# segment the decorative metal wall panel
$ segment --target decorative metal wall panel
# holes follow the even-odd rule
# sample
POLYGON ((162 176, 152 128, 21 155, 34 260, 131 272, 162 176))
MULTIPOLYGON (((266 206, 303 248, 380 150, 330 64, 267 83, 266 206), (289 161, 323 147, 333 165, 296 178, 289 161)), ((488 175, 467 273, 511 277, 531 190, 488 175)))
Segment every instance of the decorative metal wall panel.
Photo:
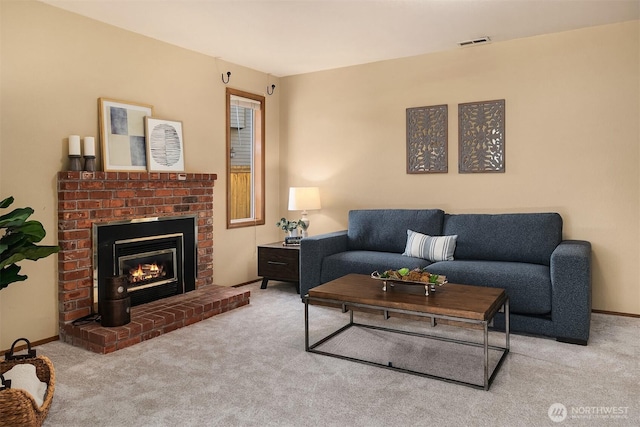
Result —
POLYGON ((446 173, 448 169, 448 105, 437 105, 424 107, 408 108, 406 112, 407 164, 407 174, 430 173, 446 173))
POLYGON ((487 101, 459 104, 458 109, 459 131, 459 173, 505 172, 505 99, 500 100, 487 101))

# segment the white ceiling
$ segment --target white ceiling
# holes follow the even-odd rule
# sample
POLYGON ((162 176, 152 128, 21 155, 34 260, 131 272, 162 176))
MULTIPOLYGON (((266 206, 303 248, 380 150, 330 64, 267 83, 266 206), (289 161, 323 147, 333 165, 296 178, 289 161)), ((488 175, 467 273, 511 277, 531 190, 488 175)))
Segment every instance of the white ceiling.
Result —
POLYGON ((496 42, 542 34, 639 19, 640 0, 341 0, 41 0, 46 3, 116 26, 166 42, 277 76, 285 76, 459 48, 457 42, 485 36, 496 42))

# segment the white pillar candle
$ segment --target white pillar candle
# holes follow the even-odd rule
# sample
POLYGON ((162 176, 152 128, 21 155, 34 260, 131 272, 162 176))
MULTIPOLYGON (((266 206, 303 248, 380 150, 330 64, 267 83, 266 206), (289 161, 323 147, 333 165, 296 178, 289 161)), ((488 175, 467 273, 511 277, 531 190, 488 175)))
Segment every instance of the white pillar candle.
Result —
POLYGON ((84 155, 87 156, 95 156, 95 141, 94 137, 84 137, 84 155))
POLYGON ((76 135, 70 135, 69 138, 69 155, 75 155, 79 156, 81 155, 80 142, 80 136, 76 135))

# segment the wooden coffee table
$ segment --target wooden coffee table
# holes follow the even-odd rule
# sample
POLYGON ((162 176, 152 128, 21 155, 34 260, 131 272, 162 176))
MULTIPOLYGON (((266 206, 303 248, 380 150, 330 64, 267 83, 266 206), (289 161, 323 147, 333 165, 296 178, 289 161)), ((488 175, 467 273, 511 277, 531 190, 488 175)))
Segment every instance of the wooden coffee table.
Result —
POLYGON ((311 352, 442 380, 488 390, 499 369, 509 352, 509 300, 504 289, 446 283, 435 292, 425 297, 422 287, 410 287, 406 285, 397 285, 384 292, 382 282, 365 275, 351 274, 310 289, 303 299, 305 303, 305 350, 311 352), (368 328, 444 341, 465 346, 483 347, 484 351, 484 380, 482 385, 458 380, 448 377, 410 370, 365 360, 322 351, 315 348, 354 326, 368 328), (443 319, 455 324, 474 325, 483 329, 483 342, 476 342, 357 323, 353 319, 353 308, 360 309, 382 311, 386 318, 389 313, 401 313, 407 315, 431 318, 433 327, 436 319, 443 319), (331 305, 341 307, 343 313, 350 312, 350 320, 348 324, 310 345, 309 340, 309 304, 331 305), (505 321, 505 347, 489 345, 489 326, 498 311, 504 311, 505 321), (500 352, 500 358, 492 372, 489 372, 489 349, 500 352))

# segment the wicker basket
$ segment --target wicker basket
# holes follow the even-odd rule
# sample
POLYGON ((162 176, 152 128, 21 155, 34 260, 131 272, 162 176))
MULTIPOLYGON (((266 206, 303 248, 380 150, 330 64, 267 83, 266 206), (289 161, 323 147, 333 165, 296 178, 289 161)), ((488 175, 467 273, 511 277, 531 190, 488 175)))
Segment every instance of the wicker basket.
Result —
POLYGON ((33 397, 24 390, 11 388, 0 390, 0 426, 4 427, 27 426, 41 426, 49 411, 54 394, 55 384, 55 374, 53 365, 47 357, 36 355, 28 340, 21 338, 14 342, 10 351, 5 354, 5 360, 0 362, 0 374, 4 374, 14 366, 27 363, 35 366, 37 377, 48 385, 43 401, 43 405, 39 407, 33 397), (14 346, 20 341, 27 341, 28 351, 26 355, 14 355, 14 346))

